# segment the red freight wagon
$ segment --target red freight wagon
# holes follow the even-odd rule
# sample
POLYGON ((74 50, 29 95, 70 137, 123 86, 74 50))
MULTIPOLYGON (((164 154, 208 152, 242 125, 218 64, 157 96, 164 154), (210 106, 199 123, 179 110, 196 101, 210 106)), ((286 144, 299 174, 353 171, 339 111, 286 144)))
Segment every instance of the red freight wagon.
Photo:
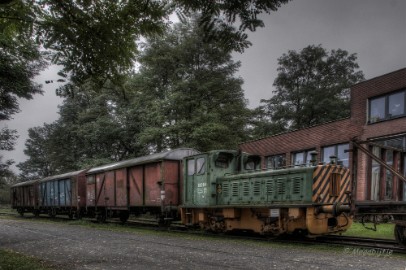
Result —
POLYGON ((17 209, 17 210, 22 216, 26 212, 31 212, 37 215, 39 214, 38 205, 38 180, 28 181, 19 183, 12 186, 10 192, 11 190, 11 205, 13 209, 17 209))
POLYGON ((180 203, 180 179, 182 176, 182 169, 181 164, 184 157, 198 153, 195 149, 181 148, 124 161, 110 164, 90 169, 86 174, 87 182, 87 211, 92 214, 96 215, 99 220, 104 220, 108 217, 118 216, 123 221, 127 220, 131 213, 137 215, 147 212, 158 215, 163 221, 165 217, 169 219, 177 214, 177 207, 180 203))

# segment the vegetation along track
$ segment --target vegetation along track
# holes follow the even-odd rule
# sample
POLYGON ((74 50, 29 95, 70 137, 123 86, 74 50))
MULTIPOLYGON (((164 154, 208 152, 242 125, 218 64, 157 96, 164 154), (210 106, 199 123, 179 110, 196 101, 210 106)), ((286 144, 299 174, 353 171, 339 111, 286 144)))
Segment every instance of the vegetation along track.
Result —
MULTIPOLYGON (((348 247, 358 248, 358 250, 353 249, 347 253, 355 252, 354 250, 359 253, 364 251, 364 253, 379 254, 397 253, 406 254, 406 247, 401 246, 394 240, 373 238, 355 237, 335 235, 322 236, 316 238, 296 237, 290 236, 269 238, 253 234, 238 233, 232 234, 219 234, 209 233, 199 230, 191 230, 182 225, 174 223, 169 227, 161 227, 155 222, 149 219, 138 219, 134 220, 128 220, 125 226, 134 227, 141 227, 146 229, 182 233, 204 235, 214 237, 261 241, 271 241, 279 243, 291 243, 310 245, 330 245, 348 247)), ((52 218, 42 215, 36 218, 42 219, 59 220, 69 220, 69 218, 64 216, 59 216, 52 218)), ((7 216, 20 217, 20 215, 15 213, 5 212, 0 211, 0 216, 7 216)), ((122 222, 112 219, 105 223, 113 223, 117 224, 122 222)), ((86 218, 85 220, 93 222, 98 222, 94 219, 90 219, 86 218)), ((29 215, 23 218, 27 218, 33 219, 36 217, 29 215)))

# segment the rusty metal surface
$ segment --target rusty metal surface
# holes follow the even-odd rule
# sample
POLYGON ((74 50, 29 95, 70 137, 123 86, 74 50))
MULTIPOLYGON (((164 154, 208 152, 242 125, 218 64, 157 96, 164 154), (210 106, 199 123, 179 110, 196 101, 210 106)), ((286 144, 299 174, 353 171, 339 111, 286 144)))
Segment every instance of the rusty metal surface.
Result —
POLYGON ((181 163, 177 161, 165 161, 163 162, 164 172, 164 178, 163 176, 164 182, 165 197, 164 204, 166 205, 178 205, 180 201, 179 199, 180 193, 180 169, 181 163))
POLYGON ((154 163, 145 165, 144 183, 145 189, 145 205, 148 206, 160 206, 161 201, 160 199, 161 191, 161 187, 160 183, 162 183, 161 170, 161 162, 157 162, 159 163, 154 163))
POLYGON ((29 208, 33 208, 37 207, 38 203, 38 184, 37 180, 33 181, 28 181, 23 183, 25 184, 21 185, 14 185, 11 189, 11 204, 12 208, 24 207, 29 208))
POLYGON ((115 171, 115 206, 120 207, 125 207, 128 205, 127 184, 127 171, 124 167, 124 169, 120 169, 115 171))
POLYGON ((136 166, 129 169, 128 178, 129 176, 129 200, 130 206, 141 206, 144 204, 143 201, 144 179, 144 172, 142 164, 141 166, 136 166))

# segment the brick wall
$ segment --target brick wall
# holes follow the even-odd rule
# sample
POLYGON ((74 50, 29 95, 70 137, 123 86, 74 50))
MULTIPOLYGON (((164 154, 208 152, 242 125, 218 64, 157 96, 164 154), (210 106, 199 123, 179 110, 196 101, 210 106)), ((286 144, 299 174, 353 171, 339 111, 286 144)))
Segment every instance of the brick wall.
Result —
POLYGON ((369 98, 389 93, 406 87, 406 68, 387 74, 362 82, 355 85, 351 88, 351 118, 356 124, 361 125, 365 125, 367 122, 367 102, 369 98))
POLYGON ((289 154, 293 151, 300 151, 315 148, 319 153, 321 147, 341 143, 349 142, 352 138, 361 134, 362 128, 352 123, 351 119, 345 119, 333 122, 312 127, 277 135, 254 141, 247 142, 240 145, 240 149, 245 152, 257 154, 263 156, 267 156, 286 153, 287 165, 289 165, 291 159, 289 154))

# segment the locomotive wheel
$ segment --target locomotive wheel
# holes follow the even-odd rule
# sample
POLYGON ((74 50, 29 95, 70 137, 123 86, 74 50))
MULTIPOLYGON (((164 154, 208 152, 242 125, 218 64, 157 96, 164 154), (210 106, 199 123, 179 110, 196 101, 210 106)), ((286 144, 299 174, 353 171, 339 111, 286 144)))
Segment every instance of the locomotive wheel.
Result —
POLYGON ((406 246, 406 226, 396 225, 394 230, 395 236, 396 241, 400 244, 404 246, 406 246))

